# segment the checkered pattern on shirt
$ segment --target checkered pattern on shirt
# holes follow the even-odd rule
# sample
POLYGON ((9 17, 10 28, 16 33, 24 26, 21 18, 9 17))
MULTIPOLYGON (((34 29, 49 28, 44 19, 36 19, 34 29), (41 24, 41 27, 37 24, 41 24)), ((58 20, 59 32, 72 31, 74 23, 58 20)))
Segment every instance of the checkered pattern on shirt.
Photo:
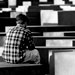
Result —
POLYGON ((16 63, 19 61, 24 57, 26 46, 29 45, 28 47, 33 47, 34 49, 34 44, 32 40, 31 33, 29 30, 21 27, 16 27, 12 29, 11 29, 7 34, 6 40, 3 53, 3 58, 7 61, 5 62, 16 63), (27 42, 28 42, 28 43, 27 44, 27 42))

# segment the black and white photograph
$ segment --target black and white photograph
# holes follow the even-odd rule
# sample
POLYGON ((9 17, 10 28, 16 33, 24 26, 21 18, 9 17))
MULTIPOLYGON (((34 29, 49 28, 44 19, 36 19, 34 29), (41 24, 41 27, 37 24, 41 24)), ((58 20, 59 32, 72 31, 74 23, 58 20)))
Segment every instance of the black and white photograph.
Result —
POLYGON ((75 75, 75 0, 0 0, 0 75, 75 75))

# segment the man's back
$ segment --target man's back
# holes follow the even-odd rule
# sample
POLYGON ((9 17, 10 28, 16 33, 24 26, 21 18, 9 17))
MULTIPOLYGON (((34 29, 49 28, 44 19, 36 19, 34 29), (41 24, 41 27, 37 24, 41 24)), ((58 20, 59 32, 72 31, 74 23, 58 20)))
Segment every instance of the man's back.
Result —
MULTIPOLYGON (((3 58, 7 61, 5 62, 15 63, 19 63, 17 62, 22 61, 23 57, 25 57, 25 51, 27 44, 27 42, 28 36, 32 33, 28 30, 30 29, 24 29, 26 28, 15 26, 17 27, 15 27, 8 32, 6 38, 6 40, 3 53, 3 58)), ((29 39, 30 39, 30 38, 29 37, 29 39)))

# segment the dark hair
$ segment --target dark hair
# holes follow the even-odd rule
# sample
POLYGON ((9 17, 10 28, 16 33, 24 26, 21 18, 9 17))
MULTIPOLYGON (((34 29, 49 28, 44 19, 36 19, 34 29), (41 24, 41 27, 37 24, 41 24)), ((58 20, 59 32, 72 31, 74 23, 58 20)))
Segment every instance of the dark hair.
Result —
POLYGON ((25 22, 27 22, 28 25, 29 21, 29 20, 27 16, 23 14, 20 14, 16 16, 16 21, 22 20, 23 21, 22 24, 25 22))

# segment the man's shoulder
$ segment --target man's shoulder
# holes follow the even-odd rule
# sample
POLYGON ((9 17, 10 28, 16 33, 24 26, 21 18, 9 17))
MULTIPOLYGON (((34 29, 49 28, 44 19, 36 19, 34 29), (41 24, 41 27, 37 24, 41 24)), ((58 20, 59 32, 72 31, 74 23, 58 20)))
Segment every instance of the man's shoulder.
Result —
POLYGON ((31 31, 27 28, 23 31, 26 33, 31 33, 31 31))
POLYGON ((8 29, 10 30, 7 31, 7 35, 9 33, 14 33, 15 30, 16 32, 19 28, 15 26, 8 29))

